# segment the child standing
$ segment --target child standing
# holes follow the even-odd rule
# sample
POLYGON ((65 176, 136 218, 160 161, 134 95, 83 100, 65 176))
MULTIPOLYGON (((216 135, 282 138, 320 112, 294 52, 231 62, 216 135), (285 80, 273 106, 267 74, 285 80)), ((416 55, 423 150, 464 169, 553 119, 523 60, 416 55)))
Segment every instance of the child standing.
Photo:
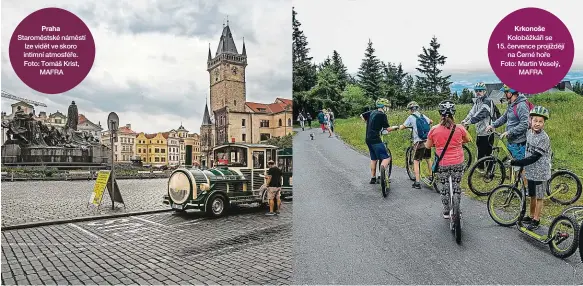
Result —
POLYGON ((531 128, 527 132, 526 151, 524 159, 511 161, 511 166, 524 166, 526 175, 527 182, 528 194, 531 198, 530 207, 530 216, 523 218, 522 222, 530 225, 526 228, 532 231, 537 229, 540 223, 540 216, 543 206, 543 199, 546 192, 549 187, 548 182, 551 176, 551 149, 550 138, 544 130, 545 121, 549 119, 549 111, 545 108, 541 106, 537 106, 530 111, 531 121, 531 128))

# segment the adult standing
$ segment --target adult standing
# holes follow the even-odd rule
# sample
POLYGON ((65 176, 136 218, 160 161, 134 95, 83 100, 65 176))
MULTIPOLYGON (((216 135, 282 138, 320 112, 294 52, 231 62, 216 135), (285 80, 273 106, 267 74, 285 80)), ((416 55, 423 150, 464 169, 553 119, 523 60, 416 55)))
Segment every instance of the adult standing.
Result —
POLYGON ((303 114, 303 113, 300 112, 298 116, 298 119, 297 119, 300 123, 300 125, 302 129, 303 132, 304 130, 305 123, 305 118, 303 114))
POLYGON ((529 113, 530 109, 525 96, 520 94, 515 90, 506 85, 500 90, 503 91, 506 98, 509 104, 504 114, 489 126, 487 127, 487 131, 494 129, 506 124, 506 131, 501 136, 502 138, 507 137, 508 139, 508 144, 507 146, 513 157, 518 160, 523 159, 525 155, 526 141, 526 135, 528 128, 529 113))
POLYGON ((312 117, 310 113, 308 111, 306 119, 308 123, 309 128, 311 129, 312 127, 311 125, 312 121, 312 117))
MULTIPOLYGON (((486 85, 482 82, 480 82, 475 85, 474 90, 476 94, 476 99, 471 109, 461 124, 465 126, 472 124, 475 124, 477 137, 476 143, 477 147, 477 159, 480 159, 491 154, 494 142, 494 135, 487 132, 487 127, 492 124, 492 119, 495 112, 494 102, 486 95, 486 85)), ((482 170, 484 169, 483 162, 478 165, 478 169, 482 170)))
POLYGON ((332 108, 328 108, 328 111, 330 119, 330 124, 331 132, 335 132, 334 131, 335 116, 332 110, 330 109, 332 108))
POLYGON ((317 116, 320 126, 323 132, 324 134, 326 130, 325 121, 325 115, 323 110, 319 110, 319 112, 317 116))
POLYGON ((282 172, 280 168, 276 166, 274 160, 269 160, 268 165, 269 169, 268 169, 266 178, 267 180, 267 188, 269 203, 269 207, 270 211, 265 215, 271 216, 280 213, 281 201, 280 197, 281 195, 281 190, 282 172), (277 202, 277 210, 278 211, 274 212, 274 207, 277 202))

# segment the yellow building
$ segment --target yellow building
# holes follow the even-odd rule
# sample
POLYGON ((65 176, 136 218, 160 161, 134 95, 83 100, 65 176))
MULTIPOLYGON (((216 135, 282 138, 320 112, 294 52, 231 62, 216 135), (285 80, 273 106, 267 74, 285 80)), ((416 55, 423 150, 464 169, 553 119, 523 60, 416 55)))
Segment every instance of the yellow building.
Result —
POLYGON ((148 161, 148 144, 149 140, 143 132, 140 132, 136 137, 135 141, 136 143, 136 155, 140 157, 143 163, 147 163, 148 161))
POLYGON ((137 155, 141 157, 143 164, 148 165, 157 166, 168 165, 168 153, 167 140, 164 135, 165 134, 160 132, 153 134, 146 134, 142 132, 136 136, 136 151, 137 155))

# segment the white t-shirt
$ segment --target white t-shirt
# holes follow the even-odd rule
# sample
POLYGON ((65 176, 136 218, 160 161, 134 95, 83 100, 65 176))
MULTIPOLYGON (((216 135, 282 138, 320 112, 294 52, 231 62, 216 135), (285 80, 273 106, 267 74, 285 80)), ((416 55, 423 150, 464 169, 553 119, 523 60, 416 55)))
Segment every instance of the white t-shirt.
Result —
MULTIPOLYGON (((414 143, 420 142, 425 140, 420 139, 418 135, 417 128, 416 117, 412 115, 409 115, 409 116, 406 120, 403 125, 407 127, 412 127, 413 129, 413 133, 414 143)), ((414 114, 421 118, 422 117, 426 120, 429 125, 430 123, 430 119, 426 116, 418 112, 415 112, 414 114)))

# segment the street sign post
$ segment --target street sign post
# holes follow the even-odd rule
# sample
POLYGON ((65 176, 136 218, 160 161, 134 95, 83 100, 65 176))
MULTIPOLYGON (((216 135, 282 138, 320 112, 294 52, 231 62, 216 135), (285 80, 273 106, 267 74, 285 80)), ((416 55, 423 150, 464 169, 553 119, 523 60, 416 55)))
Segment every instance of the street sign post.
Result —
MULTIPOLYGON (((121 194, 116 182, 115 177, 114 163, 115 161, 115 149, 114 145, 117 141, 117 133, 119 126, 119 117, 115 112, 111 112, 108 116, 108 121, 107 119, 108 127, 110 134, 111 158, 111 171, 109 183, 109 191, 110 197, 112 201, 112 210, 114 209, 114 205, 115 201, 123 203, 123 199, 121 198, 121 194)), ((124 205, 125 208, 125 202, 124 205)))

